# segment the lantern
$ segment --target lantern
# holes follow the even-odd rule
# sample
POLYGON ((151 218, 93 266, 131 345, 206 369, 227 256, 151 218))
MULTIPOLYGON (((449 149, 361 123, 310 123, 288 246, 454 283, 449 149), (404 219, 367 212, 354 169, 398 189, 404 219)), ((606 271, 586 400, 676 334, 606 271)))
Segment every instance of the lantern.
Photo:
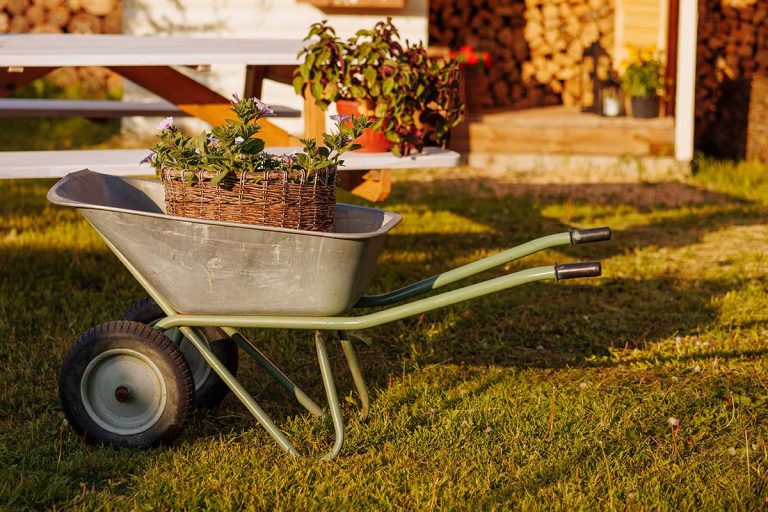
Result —
POLYGON ((611 65, 611 60, 609 55, 596 40, 591 45, 584 49, 580 66, 580 99, 582 112, 589 112, 602 114, 603 105, 602 102, 602 90, 605 74, 611 65))
POLYGON ((609 117, 616 117, 625 115, 624 103, 625 104, 623 91, 619 80, 615 73, 611 73, 608 79, 600 82, 601 109, 600 113, 604 116, 609 117))

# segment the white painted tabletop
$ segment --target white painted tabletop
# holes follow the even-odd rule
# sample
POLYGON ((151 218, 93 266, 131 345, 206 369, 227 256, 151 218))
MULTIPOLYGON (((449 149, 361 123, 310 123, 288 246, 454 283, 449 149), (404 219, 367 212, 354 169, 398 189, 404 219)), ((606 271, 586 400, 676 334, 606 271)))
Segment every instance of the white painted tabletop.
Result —
POLYGON ((302 41, 295 39, 244 39, 117 35, 68 34, 0 34, 0 67, 115 66, 205 65, 220 64, 245 65, 292 65, 298 63, 297 54, 302 49, 302 41))
MULTIPOLYGON (((79 150, 0 152, 0 179, 25 178, 46 178, 61 177, 69 173, 87 168, 93 171, 122 176, 152 175, 154 171, 150 166, 138 164, 150 151, 143 149, 116 150, 79 150)), ((453 167, 459 164, 460 155, 453 151, 436 148, 426 148, 422 154, 406 157, 397 157, 389 153, 352 153, 342 156, 345 164, 342 170, 397 169, 444 167, 453 167)), ((271 147, 268 152, 275 154, 285 154, 299 148, 271 147)))

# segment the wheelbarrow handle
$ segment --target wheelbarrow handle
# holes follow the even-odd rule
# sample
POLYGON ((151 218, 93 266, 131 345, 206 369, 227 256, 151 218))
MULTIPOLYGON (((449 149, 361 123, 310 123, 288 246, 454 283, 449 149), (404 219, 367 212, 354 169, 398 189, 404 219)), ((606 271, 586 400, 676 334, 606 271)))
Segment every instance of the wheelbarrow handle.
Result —
POLYGON ((608 240, 611 238, 611 230, 607 227, 573 230, 539 238, 518 246, 459 267, 392 291, 377 295, 368 295, 361 298, 353 308, 380 307, 398 303, 496 267, 549 248, 608 240))
POLYGON ((599 227, 597 228, 581 229, 569 231, 570 235, 571 245, 575 245, 589 243, 611 240, 612 234, 610 227, 599 227))
POLYGON ((555 276, 558 281, 567 279, 591 277, 596 277, 601 276, 602 272, 601 263, 598 261, 592 261, 588 262, 582 262, 562 264, 555 264, 555 276))

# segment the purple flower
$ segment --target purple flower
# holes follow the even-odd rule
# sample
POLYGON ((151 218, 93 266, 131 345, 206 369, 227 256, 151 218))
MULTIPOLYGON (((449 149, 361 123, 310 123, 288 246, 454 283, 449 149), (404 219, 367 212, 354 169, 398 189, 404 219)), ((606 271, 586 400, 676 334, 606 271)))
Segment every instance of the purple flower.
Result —
POLYGON ((294 159, 293 155, 289 154, 286 154, 279 157, 284 165, 290 167, 293 165, 294 159))
POLYGON ((243 143, 244 141, 243 137, 239 136, 234 139, 234 141, 237 145, 238 143, 238 145, 243 143))
POLYGON ((338 123, 347 122, 351 120, 351 116, 343 114, 339 114, 335 115, 331 115, 330 118, 338 123))
POLYGON ((232 95, 233 99, 233 103, 238 103, 240 101, 240 97, 235 93, 233 94, 232 95))
POLYGON ((141 165, 147 163, 151 163, 153 153, 150 153, 143 159, 138 163, 141 165))
POLYGON ((220 142, 216 137, 210 136, 208 138, 209 146, 212 148, 216 148, 219 146, 220 142))
POLYGON ((260 115, 266 117, 275 117, 276 115, 271 107, 265 103, 256 98, 253 98, 256 106, 260 112, 260 115))
POLYGON ((173 128, 174 126, 174 121, 173 117, 167 117, 157 125, 156 129, 161 131, 173 128))

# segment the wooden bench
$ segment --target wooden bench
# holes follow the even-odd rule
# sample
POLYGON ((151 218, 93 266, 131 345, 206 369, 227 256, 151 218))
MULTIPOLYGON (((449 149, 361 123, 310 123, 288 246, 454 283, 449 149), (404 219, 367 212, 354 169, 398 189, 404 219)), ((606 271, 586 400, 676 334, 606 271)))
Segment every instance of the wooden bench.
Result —
MULTIPOLYGON (((171 103, 166 101, 153 101, 149 102, 133 101, 105 100, 32 99, 0 98, 0 118, 31 117, 83 117, 99 119, 114 118, 133 116, 181 117, 190 115, 171 103)), ((277 117, 290 118, 299 118, 302 114, 300 110, 282 106, 272 106, 277 117)))
MULTIPOLYGON (((31 178, 52 178, 61 177, 71 172, 87 168, 99 172, 122 176, 152 175, 155 171, 148 165, 140 165, 139 163, 150 151, 146 149, 110 149, 102 150, 11 151, 0 151, 0 179, 31 178)), ((396 157, 389 153, 352 153, 344 155, 344 171, 355 171, 374 169, 401 169, 435 167, 453 167, 459 164, 459 154, 452 151, 435 148, 426 148, 422 154, 408 157, 396 157)), ((295 147, 271 147, 269 153, 280 154, 287 153, 299 149, 295 147)), ((369 179, 375 182, 379 173, 389 171, 369 171, 369 179)))

